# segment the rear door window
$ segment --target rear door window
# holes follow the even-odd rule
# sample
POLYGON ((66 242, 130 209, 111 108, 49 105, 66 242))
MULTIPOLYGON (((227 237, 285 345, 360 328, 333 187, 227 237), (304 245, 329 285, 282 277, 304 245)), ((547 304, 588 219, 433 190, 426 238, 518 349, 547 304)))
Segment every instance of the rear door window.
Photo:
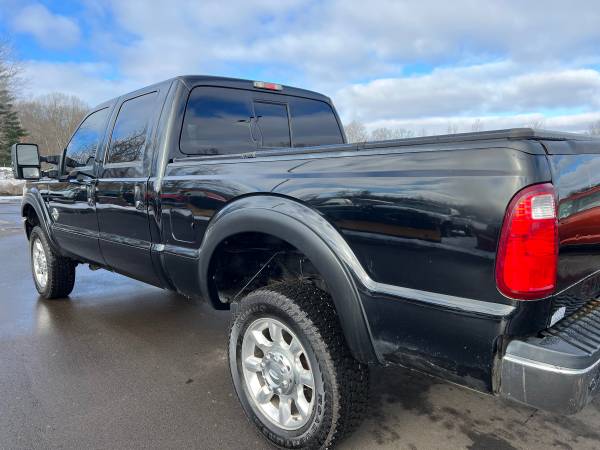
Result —
POLYGON ((292 125, 293 141, 294 147, 299 147, 338 144, 343 144, 343 140, 341 131, 335 115, 332 108, 328 103, 317 100, 295 97, 290 97, 289 104, 292 125))
POLYGON ((254 103, 254 110, 258 129, 261 136, 261 147, 291 147, 289 120, 287 104, 256 101, 254 103))
POLYGON ((116 163, 132 163, 141 161, 147 137, 150 120, 155 110, 155 103, 157 96, 157 92, 152 92, 125 101, 120 108, 112 133, 107 159, 107 163, 111 164, 116 163))

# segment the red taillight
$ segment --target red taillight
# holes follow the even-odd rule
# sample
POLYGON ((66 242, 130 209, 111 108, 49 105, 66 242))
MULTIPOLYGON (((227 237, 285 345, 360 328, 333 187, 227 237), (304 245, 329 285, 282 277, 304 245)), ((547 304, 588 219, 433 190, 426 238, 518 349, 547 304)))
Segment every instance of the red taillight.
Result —
POLYGON ((504 295, 515 299, 530 300, 546 297, 554 291, 556 283, 558 248, 557 224, 554 187, 548 183, 528 187, 519 192, 511 201, 506 212, 499 243, 496 265, 496 280, 498 288, 504 295))

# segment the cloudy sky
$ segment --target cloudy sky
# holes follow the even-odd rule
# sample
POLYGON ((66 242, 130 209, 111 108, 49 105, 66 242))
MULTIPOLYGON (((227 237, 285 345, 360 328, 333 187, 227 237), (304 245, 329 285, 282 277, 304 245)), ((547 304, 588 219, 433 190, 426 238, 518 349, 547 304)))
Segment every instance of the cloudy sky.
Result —
POLYGON ((485 129, 544 124, 544 128, 586 131, 592 122, 600 120, 600 1, 508 0, 489 1, 311 0, 113 0, 46 1, 0 0, 0 35, 7 36, 22 64, 26 84, 22 96, 33 96, 56 91, 75 94, 91 104, 178 74, 211 74, 279 82, 321 91, 333 98, 345 123, 357 119, 372 129, 380 126, 408 128, 416 132, 445 132, 448 127, 469 132, 475 120, 485 129))

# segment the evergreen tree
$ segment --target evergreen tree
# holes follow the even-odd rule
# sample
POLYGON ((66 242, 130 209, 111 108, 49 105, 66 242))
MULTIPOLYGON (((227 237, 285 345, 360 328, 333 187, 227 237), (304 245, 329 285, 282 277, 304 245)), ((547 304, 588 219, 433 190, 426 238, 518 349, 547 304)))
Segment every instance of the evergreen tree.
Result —
POLYGON ((19 142, 22 137, 26 134, 21 124, 14 105, 14 98, 13 91, 16 72, 16 67, 11 63, 10 56, 10 49, 6 43, 0 39, 0 166, 10 165, 11 161, 11 156, 10 149, 13 144, 19 142))
POLYGON ((9 166, 11 162, 11 146, 19 142, 22 137, 26 135, 25 131, 21 126, 17 113, 14 109, 12 96, 7 89, 0 89, 0 166, 9 166))

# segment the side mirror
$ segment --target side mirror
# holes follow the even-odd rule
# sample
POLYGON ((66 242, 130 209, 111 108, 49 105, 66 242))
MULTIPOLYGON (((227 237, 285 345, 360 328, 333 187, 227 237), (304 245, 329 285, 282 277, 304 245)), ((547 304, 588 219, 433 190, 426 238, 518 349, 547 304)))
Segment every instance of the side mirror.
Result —
POLYGON ((37 144, 22 144, 18 143, 13 145, 11 148, 11 155, 13 174, 16 179, 36 180, 40 178, 40 159, 37 144))

